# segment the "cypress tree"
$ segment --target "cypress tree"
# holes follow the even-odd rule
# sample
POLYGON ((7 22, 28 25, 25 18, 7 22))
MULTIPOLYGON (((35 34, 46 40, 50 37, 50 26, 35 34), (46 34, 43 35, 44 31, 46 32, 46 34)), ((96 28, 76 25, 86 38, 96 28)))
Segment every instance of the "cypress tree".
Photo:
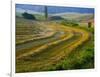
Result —
POLYGON ((45 7, 45 11, 44 9, 45 14, 45 18, 47 21, 48 17, 48 10, 46 5, 45 7))

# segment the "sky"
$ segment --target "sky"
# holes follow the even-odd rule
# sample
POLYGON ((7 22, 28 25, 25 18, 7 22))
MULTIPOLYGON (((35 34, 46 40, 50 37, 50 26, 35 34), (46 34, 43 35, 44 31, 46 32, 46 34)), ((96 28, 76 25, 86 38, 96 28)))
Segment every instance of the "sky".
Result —
MULTIPOLYGON (((79 7, 81 8, 77 7, 66 7, 52 6, 47 6, 48 8, 48 13, 51 14, 64 13, 70 12, 79 13, 94 13, 94 8, 83 8, 79 7)), ((43 13, 44 11, 44 6, 39 5, 35 5, 23 4, 16 4, 16 11, 19 12, 23 12, 27 11, 31 13, 34 12, 43 13)))

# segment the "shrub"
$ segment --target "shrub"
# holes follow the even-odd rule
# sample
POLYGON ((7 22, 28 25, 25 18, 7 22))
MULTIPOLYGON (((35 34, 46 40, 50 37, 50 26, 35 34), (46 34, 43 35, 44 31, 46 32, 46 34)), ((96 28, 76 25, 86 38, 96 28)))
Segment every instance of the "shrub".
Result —
POLYGON ((72 23, 72 26, 79 26, 79 24, 77 23, 72 23))
POLYGON ((60 23, 67 26, 79 26, 79 24, 77 22, 69 20, 64 20, 60 23))
POLYGON ((35 16, 31 15, 33 14, 27 14, 29 13, 25 12, 21 15, 26 19, 30 19, 35 20, 36 19, 35 16))

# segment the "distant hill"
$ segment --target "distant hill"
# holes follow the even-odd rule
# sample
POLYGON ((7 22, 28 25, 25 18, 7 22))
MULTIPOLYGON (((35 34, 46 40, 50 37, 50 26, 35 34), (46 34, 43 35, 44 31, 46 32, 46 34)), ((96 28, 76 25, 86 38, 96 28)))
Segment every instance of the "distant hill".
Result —
MULTIPOLYGON (((34 17, 38 20, 44 20, 45 19, 44 14, 37 13, 33 13, 33 14, 34 17)), ((16 12, 16 17, 20 17, 23 18, 23 14, 22 16, 23 12, 16 12)), ((32 14, 32 13, 30 13, 28 14, 32 14)))
POLYGON ((79 13, 61 13, 59 14, 51 14, 52 17, 57 17, 55 16, 60 17, 63 19, 70 20, 71 20, 79 22, 83 22, 84 20, 84 22, 89 20, 93 20, 94 19, 94 15, 93 14, 83 13, 85 14, 79 13))
POLYGON ((83 22, 90 22, 88 21, 94 22, 94 16, 92 15, 85 15, 87 16, 82 16, 78 18, 77 17, 78 21, 83 22))
MULTIPOLYGON (((68 13, 64 13, 52 14, 48 14, 48 19, 51 20, 63 20, 63 19, 67 20, 71 20, 79 22, 86 22, 92 20, 90 21, 94 21, 94 15, 92 14, 86 13, 82 14, 84 13, 73 13, 75 12, 71 13, 70 12, 68 13)), ((45 20, 45 17, 43 13, 39 14, 41 13, 33 13, 33 14, 36 18, 38 20, 45 20)), ((23 17, 22 14, 23 13, 17 12, 16 11, 16 16, 19 17, 23 17)))
POLYGON ((60 16, 52 16, 47 19, 52 20, 62 20, 65 19, 60 16))

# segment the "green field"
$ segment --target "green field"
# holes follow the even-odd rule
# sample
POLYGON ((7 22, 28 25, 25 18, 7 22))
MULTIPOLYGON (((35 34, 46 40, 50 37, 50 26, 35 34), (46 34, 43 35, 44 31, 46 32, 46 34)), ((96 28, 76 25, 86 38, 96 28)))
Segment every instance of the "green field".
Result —
POLYGON ((77 23, 73 23, 65 20, 63 22, 62 20, 58 21, 40 21, 25 19, 21 17, 16 17, 16 71, 17 73, 26 72, 46 71, 64 70, 81 69, 85 69, 94 68, 94 24, 92 27, 88 28, 86 22, 78 23, 78 25, 75 24, 77 23))

